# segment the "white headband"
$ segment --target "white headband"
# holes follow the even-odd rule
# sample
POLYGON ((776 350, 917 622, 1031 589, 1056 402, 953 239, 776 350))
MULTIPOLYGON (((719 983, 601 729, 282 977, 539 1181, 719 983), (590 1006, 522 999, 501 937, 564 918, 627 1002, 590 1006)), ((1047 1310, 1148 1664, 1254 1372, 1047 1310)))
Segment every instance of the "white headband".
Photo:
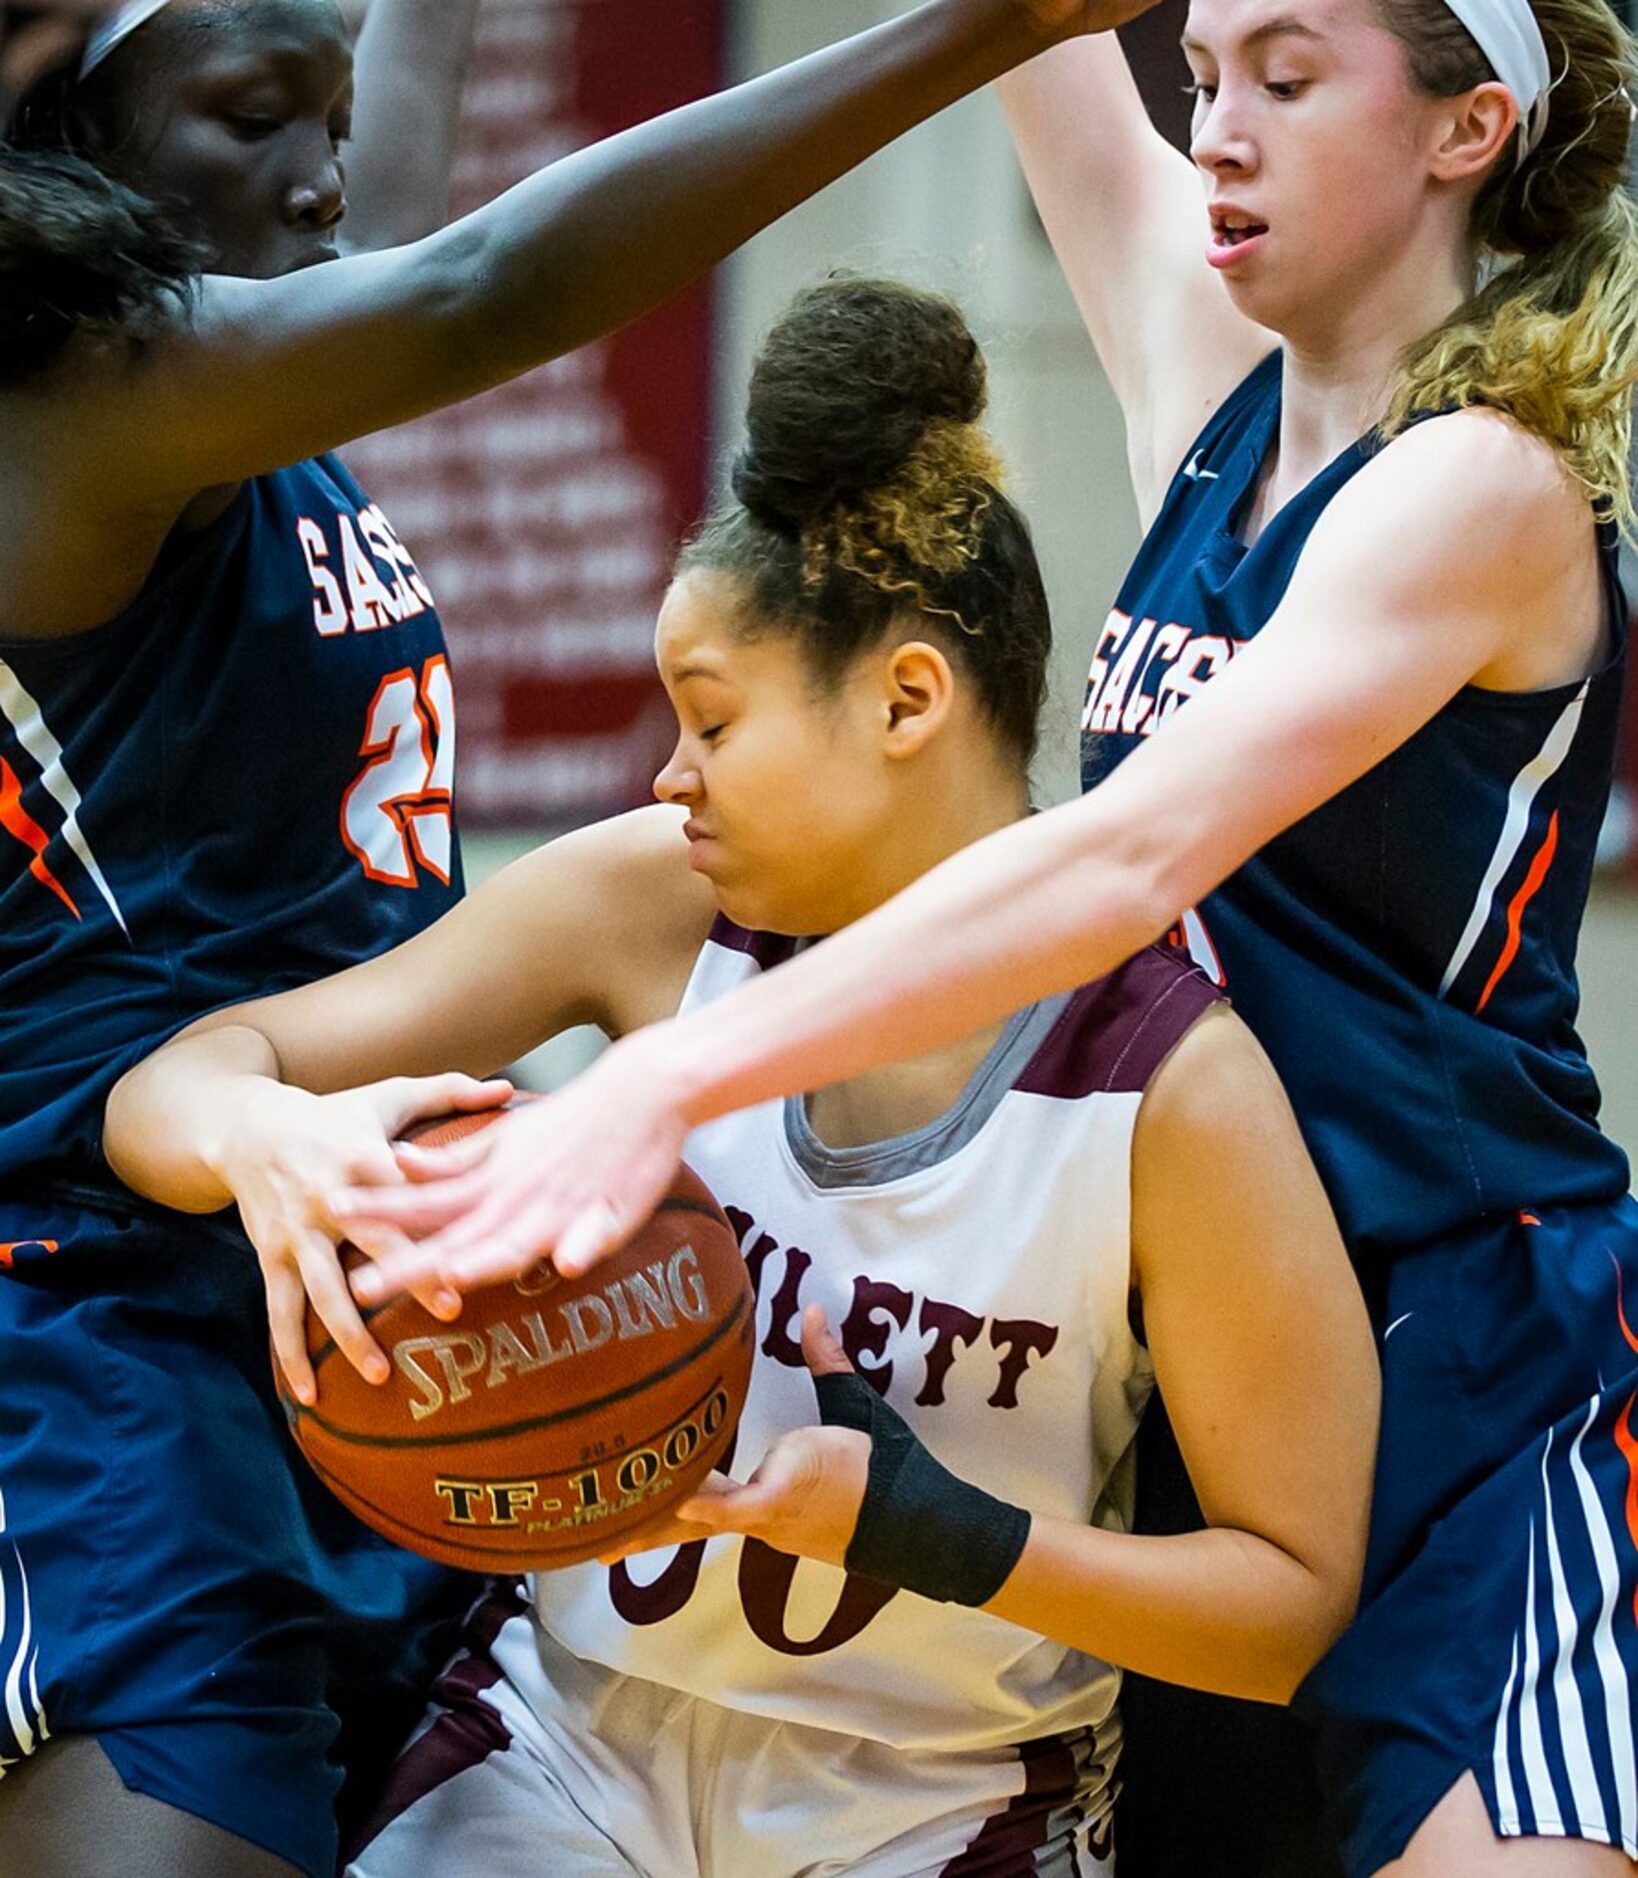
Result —
POLYGON ((169 4, 169 0, 127 0, 127 4, 117 8, 91 36, 81 62, 79 76, 82 81, 131 35, 169 4))
POLYGON ((1512 93, 1520 113, 1521 163, 1539 146, 1547 126, 1553 80, 1551 65, 1540 26, 1527 0, 1445 0, 1448 6, 1470 33, 1490 63, 1500 82, 1512 93))

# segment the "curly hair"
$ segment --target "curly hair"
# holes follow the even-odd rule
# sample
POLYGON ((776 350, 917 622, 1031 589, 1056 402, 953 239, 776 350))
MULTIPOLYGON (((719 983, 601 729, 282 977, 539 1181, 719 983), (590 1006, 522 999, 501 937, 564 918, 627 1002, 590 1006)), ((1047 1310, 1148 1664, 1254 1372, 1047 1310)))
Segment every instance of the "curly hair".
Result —
POLYGON ((897 282, 838 274, 801 292, 768 334, 752 372, 746 441, 732 469, 733 505, 709 519, 682 551, 676 572, 707 569, 733 576, 744 589, 743 628, 748 631, 788 630, 800 638, 815 674, 833 685, 859 655, 904 623, 938 638, 971 680, 998 734, 1027 762, 1034 750, 1050 650, 1050 622, 1044 588, 1026 522, 1002 489, 1001 461, 979 423, 988 399, 984 358, 959 309, 948 300, 897 282))
MULTIPOLYGON (((1604 0, 1531 0, 1555 73, 1545 140, 1521 166, 1504 157, 1477 198, 1472 233, 1486 261, 1478 292, 1404 358, 1385 429, 1391 437, 1420 412, 1484 405, 1501 410, 1552 445, 1588 493, 1601 517, 1629 525, 1635 520, 1631 483, 1632 395, 1638 380, 1638 208, 1625 184, 1633 118, 1634 42, 1604 0)), ((1413 84, 1427 97, 1452 97, 1496 77, 1466 28, 1441 0, 1376 0, 1386 26, 1406 47, 1413 84)))

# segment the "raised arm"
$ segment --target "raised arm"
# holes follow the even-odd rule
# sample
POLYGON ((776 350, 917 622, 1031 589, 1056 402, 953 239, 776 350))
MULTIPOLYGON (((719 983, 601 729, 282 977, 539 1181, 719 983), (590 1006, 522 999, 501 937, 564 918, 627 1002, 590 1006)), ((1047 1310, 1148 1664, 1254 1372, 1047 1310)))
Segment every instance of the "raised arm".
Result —
POLYGON ((346 252, 368 252, 410 243, 436 231, 449 217, 449 187, 464 88, 479 0, 371 0, 357 44, 352 136, 347 149, 348 213, 342 236, 346 252))
MULTIPOLYGON (((411 247, 351 258, 270 281, 208 279, 190 319, 178 322, 136 358, 81 374, 80 394, 55 421, 70 462, 92 466, 83 500, 102 510, 130 502, 130 487, 146 489, 145 506, 253 475, 464 398, 616 329, 658 304, 766 225, 910 127, 1063 36, 1084 18, 1083 0, 935 0, 910 14, 750 83, 664 116, 559 162, 447 230, 411 247)), ((1111 0, 1133 12, 1147 0, 1111 0)))
POLYGON ((1194 166, 1155 130, 1115 35, 1105 34, 1058 47, 1004 78, 999 88, 1035 203, 1124 415, 1133 480, 1145 524, 1157 511, 1170 478, 1211 411, 1278 342, 1236 310, 1204 259, 1209 234, 1204 185, 1194 166))
POLYGON ((482 1282, 553 1248, 561 1269, 580 1269, 631 1232, 662 1192, 689 1128, 730 1110, 837 1081, 941 1046, 1026 1003, 1098 978, 1160 935, 1263 845, 1371 769, 1472 680, 1517 690, 1563 680, 1540 662, 1551 657, 1590 669, 1597 594, 1576 584, 1592 561, 1590 518, 1549 451, 1499 417, 1475 410, 1428 422, 1389 446, 1336 497, 1315 529, 1279 610, 1253 643, 1095 791, 967 847, 861 921, 704 1009, 620 1044, 542 1115, 520 1117, 496 1131, 485 1167, 409 1197, 392 1215, 429 1239, 398 1275, 435 1268, 460 1283, 482 1282))

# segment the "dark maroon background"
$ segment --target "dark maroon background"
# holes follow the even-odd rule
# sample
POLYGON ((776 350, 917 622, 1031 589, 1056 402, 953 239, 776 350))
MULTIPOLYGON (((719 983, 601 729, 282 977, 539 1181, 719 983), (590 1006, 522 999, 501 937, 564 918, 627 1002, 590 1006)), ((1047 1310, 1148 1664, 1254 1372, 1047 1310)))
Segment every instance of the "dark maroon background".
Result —
MULTIPOLYGON (((642 799, 668 743, 669 714, 652 672, 651 626, 678 536, 697 516, 706 494, 713 342, 711 288, 705 283, 620 335, 468 404, 352 447, 347 458, 400 527, 434 590, 449 629, 457 682, 459 790, 467 825, 531 825, 586 815, 642 799)), ((454 211, 467 213, 546 161, 717 88, 722 67, 722 0, 483 0, 455 182, 454 211)))

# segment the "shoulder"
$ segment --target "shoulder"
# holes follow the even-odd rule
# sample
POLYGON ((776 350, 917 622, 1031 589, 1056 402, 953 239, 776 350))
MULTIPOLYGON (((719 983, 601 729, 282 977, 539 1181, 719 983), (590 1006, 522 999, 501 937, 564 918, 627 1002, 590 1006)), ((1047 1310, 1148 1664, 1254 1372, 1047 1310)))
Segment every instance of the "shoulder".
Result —
POLYGON ((1133 1143, 1134 1197, 1142 1216, 1174 1220, 1181 1208, 1192 1218, 1209 1219, 1215 1207, 1228 1207, 1230 1193, 1248 1185, 1259 1196, 1254 1203, 1273 1213, 1300 1191, 1307 1205, 1319 1187, 1288 1095, 1273 1065, 1247 1024, 1221 1001, 1189 1028, 1151 1078, 1138 1116, 1133 1143))
POLYGON ((630 812, 567 834, 526 855, 483 890, 486 896, 509 882, 514 904, 530 909, 533 919, 568 920, 603 991, 604 1016, 616 1034, 672 1015, 717 913, 711 886, 689 866, 680 811, 659 806, 630 812))
POLYGON ((1593 513, 1586 496, 1551 445, 1498 411, 1475 407, 1426 419, 1398 435, 1378 451, 1332 506, 1336 516, 1349 523, 1377 519, 1414 558, 1422 547, 1482 578, 1512 579, 1512 570, 1525 561, 1541 566, 1543 549, 1560 540, 1584 550, 1593 513))
POLYGON ((1164 945, 1147 948, 1110 974, 1076 991, 1016 1085, 1019 1092, 1074 1100, 1096 1094, 1141 1094, 1180 1041, 1204 1012, 1221 1003, 1221 994, 1185 955, 1164 945))

